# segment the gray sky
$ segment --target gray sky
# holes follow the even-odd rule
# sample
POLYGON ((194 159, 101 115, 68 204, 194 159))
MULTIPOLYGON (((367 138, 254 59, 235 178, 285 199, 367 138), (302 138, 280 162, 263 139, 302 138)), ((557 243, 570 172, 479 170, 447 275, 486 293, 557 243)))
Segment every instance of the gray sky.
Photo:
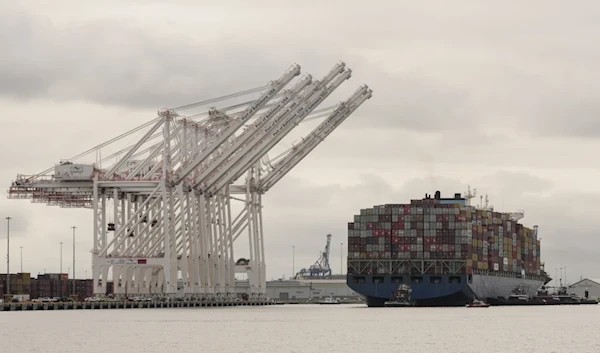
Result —
MULTIPOLYGON (((374 89, 373 97, 264 197, 268 278, 291 275, 291 246, 296 245, 296 271, 315 262, 329 232, 333 234, 332 266, 339 273, 340 242, 346 243, 346 223, 362 208, 385 203, 403 203, 440 189, 445 194, 465 191, 467 183, 488 195, 498 211, 525 210, 524 225, 540 225, 542 257, 551 276, 555 268, 567 266, 569 278, 600 277, 600 267, 595 256, 600 220, 594 212, 600 202, 600 163, 594 156, 600 147, 600 101, 596 97, 600 80, 597 18, 600 6, 597 1, 564 2, 551 0, 511 1, 326 1, 244 1, 164 2, 109 1, 97 2, 66 1, 3 1, 0 7, 0 105, 3 134, 0 180, 6 188, 17 173, 32 174, 153 118, 157 108, 176 106, 258 86, 278 77, 294 61, 318 78, 341 59, 353 70, 353 77, 323 107, 344 98, 364 81, 374 89)), ((59 241, 65 241, 64 271, 70 264, 70 225, 78 225, 78 278, 90 267, 91 213, 86 210, 68 210, 0 198, 0 216, 12 215, 12 271, 19 271, 19 246, 24 246, 24 269, 33 273, 59 270, 59 241)))

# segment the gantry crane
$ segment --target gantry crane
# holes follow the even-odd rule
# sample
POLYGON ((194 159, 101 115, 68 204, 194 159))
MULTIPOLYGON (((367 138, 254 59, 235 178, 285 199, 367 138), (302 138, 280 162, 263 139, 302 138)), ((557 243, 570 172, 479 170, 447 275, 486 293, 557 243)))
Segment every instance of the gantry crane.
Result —
POLYGON ((311 75, 302 75, 291 89, 284 89, 300 72, 300 66, 295 64, 278 79, 264 86, 176 108, 159 110, 157 118, 109 141, 35 175, 18 175, 9 190, 9 198, 24 199, 65 207, 90 208, 93 212, 93 239, 92 260, 93 288, 95 294, 105 293, 110 271, 116 294, 176 295, 179 270, 183 279, 183 292, 188 297, 230 297, 234 295, 235 271, 248 273, 252 298, 265 299, 266 287, 262 213, 262 195, 270 189, 366 100, 373 94, 364 84, 351 96, 334 108, 315 110, 329 95, 351 76, 351 71, 341 62, 320 80, 313 80, 311 75), (327 118, 273 164, 266 155, 298 124, 325 114, 327 118), (93 164, 77 163, 80 158, 92 153, 100 154, 100 150, 141 131, 143 135, 134 145, 118 150, 93 164), (182 115, 184 111, 256 93, 261 93, 257 99, 218 108, 212 107, 202 114, 182 115), (233 244, 243 232, 248 232, 249 258, 242 261, 234 261, 233 244), (241 200, 240 213, 233 215, 232 204, 241 200))
POLYGON ((327 238, 326 245, 324 251, 320 255, 320 256, 314 264, 310 266, 308 270, 304 268, 299 271, 294 278, 309 276, 310 277, 330 277, 332 273, 329 262, 330 248, 331 239, 332 235, 327 233, 327 238))

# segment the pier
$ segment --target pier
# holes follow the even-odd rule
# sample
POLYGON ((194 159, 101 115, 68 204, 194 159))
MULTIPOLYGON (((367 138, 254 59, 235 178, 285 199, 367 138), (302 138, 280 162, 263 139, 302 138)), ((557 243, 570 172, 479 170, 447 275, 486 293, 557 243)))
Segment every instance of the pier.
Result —
POLYGON ((174 301, 170 302, 154 301, 130 302, 104 301, 106 302, 61 302, 39 303, 32 302, 22 303, 0 303, 0 311, 25 311, 48 310, 83 310, 106 309, 139 309, 162 308, 182 308, 205 307, 222 307, 245 306, 261 306, 274 305, 279 304, 273 301, 242 301, 238 302, 230 301, 174 301))

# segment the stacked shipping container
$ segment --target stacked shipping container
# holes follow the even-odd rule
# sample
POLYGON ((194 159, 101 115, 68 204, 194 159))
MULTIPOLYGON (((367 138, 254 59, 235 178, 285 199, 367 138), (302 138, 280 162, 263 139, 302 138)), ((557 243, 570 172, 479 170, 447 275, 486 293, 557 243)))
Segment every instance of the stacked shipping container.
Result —
MULTIPOLYGON (((68 296, 72 295, 73 287, 73 280, 68 278, 67 274, 42 274, 35 278, 31 278, 29 273, 10 274, 11 283, 9 292, 13 295, 29 294, 31 299, 43 297, 51 297, 68 296)), ((75 294, 80 300, 93 295, 93 282, 90 278, 83 280, 75 280, 75 294)), ((4 295, 6 283, 6 275, 0 275, 0 298, 4 295)), ((112 282, 108 282, 108 286, 112 293, 112 282)))
MULTIPOLYGON (((516 273, 540 274, 540 245, 537 236, 537 229, 533 230, 525 227, 510 218, 510 215, 458 204, 445 204, 436 199, 411 200, 411 204, 395 204, 380 206, 361 210, 360 215, 354 216, 354 222, 348 224, 348 260, 458 260, 466 262, 465 272, 476 270, 516 273)), ((429 269, 429 273, 440 273, 444 269, 434 266, 429 269)), ((365 267, 365 271, 371 271, 370 267, 365 267)), ((349 273, 355 270, 349 269, 349 273)))

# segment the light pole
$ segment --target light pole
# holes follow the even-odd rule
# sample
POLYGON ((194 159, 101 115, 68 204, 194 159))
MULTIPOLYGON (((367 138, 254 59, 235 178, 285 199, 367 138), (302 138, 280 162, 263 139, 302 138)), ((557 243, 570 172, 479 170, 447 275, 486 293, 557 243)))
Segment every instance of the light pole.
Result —
POLYGON ((63 242, 60 242, 60 262, 59 273, 62 274, 62 267, 63 263, 62 256, 62 250, 63 242))
POLYGON ((343 275, 344 271, 343 273, 343 242, 339 244, 341 244, 340 254, 341 252, 340 263, 340 268, 341 272, 339 272, 343 275))
POLYGON ((77 227, 76 226, 72 226, 73 232, 73 269, 72 288, 72 294, 74 297, 76 293, 75 278, 75 231, 77 227))
POLYGON ((562 276, 563 270, 562 272, 562 267, 559 268, 560 274, 560 287, 562 287, 562 276))
POLYGON ((24 247, 20 246, 20 273, 23 273, 23 248, 24 247))
POLYGON ((59 291, 61 299, 63 296, 62 277, 62 267, 63 263, 62 256, 62 248, 63 242, 60 242, 60 259, 59 278, 59 282, 60 289, 59 291))
POLYGON ((296 279, 295 278, 295 246, 292 246, 293 250, 293 261, 292 278, 296 279))
POLYGON ((10 223, 11 217, 6 217, 7 223, 7 262, 6 291, 6 295, 10 297, 10 223))

